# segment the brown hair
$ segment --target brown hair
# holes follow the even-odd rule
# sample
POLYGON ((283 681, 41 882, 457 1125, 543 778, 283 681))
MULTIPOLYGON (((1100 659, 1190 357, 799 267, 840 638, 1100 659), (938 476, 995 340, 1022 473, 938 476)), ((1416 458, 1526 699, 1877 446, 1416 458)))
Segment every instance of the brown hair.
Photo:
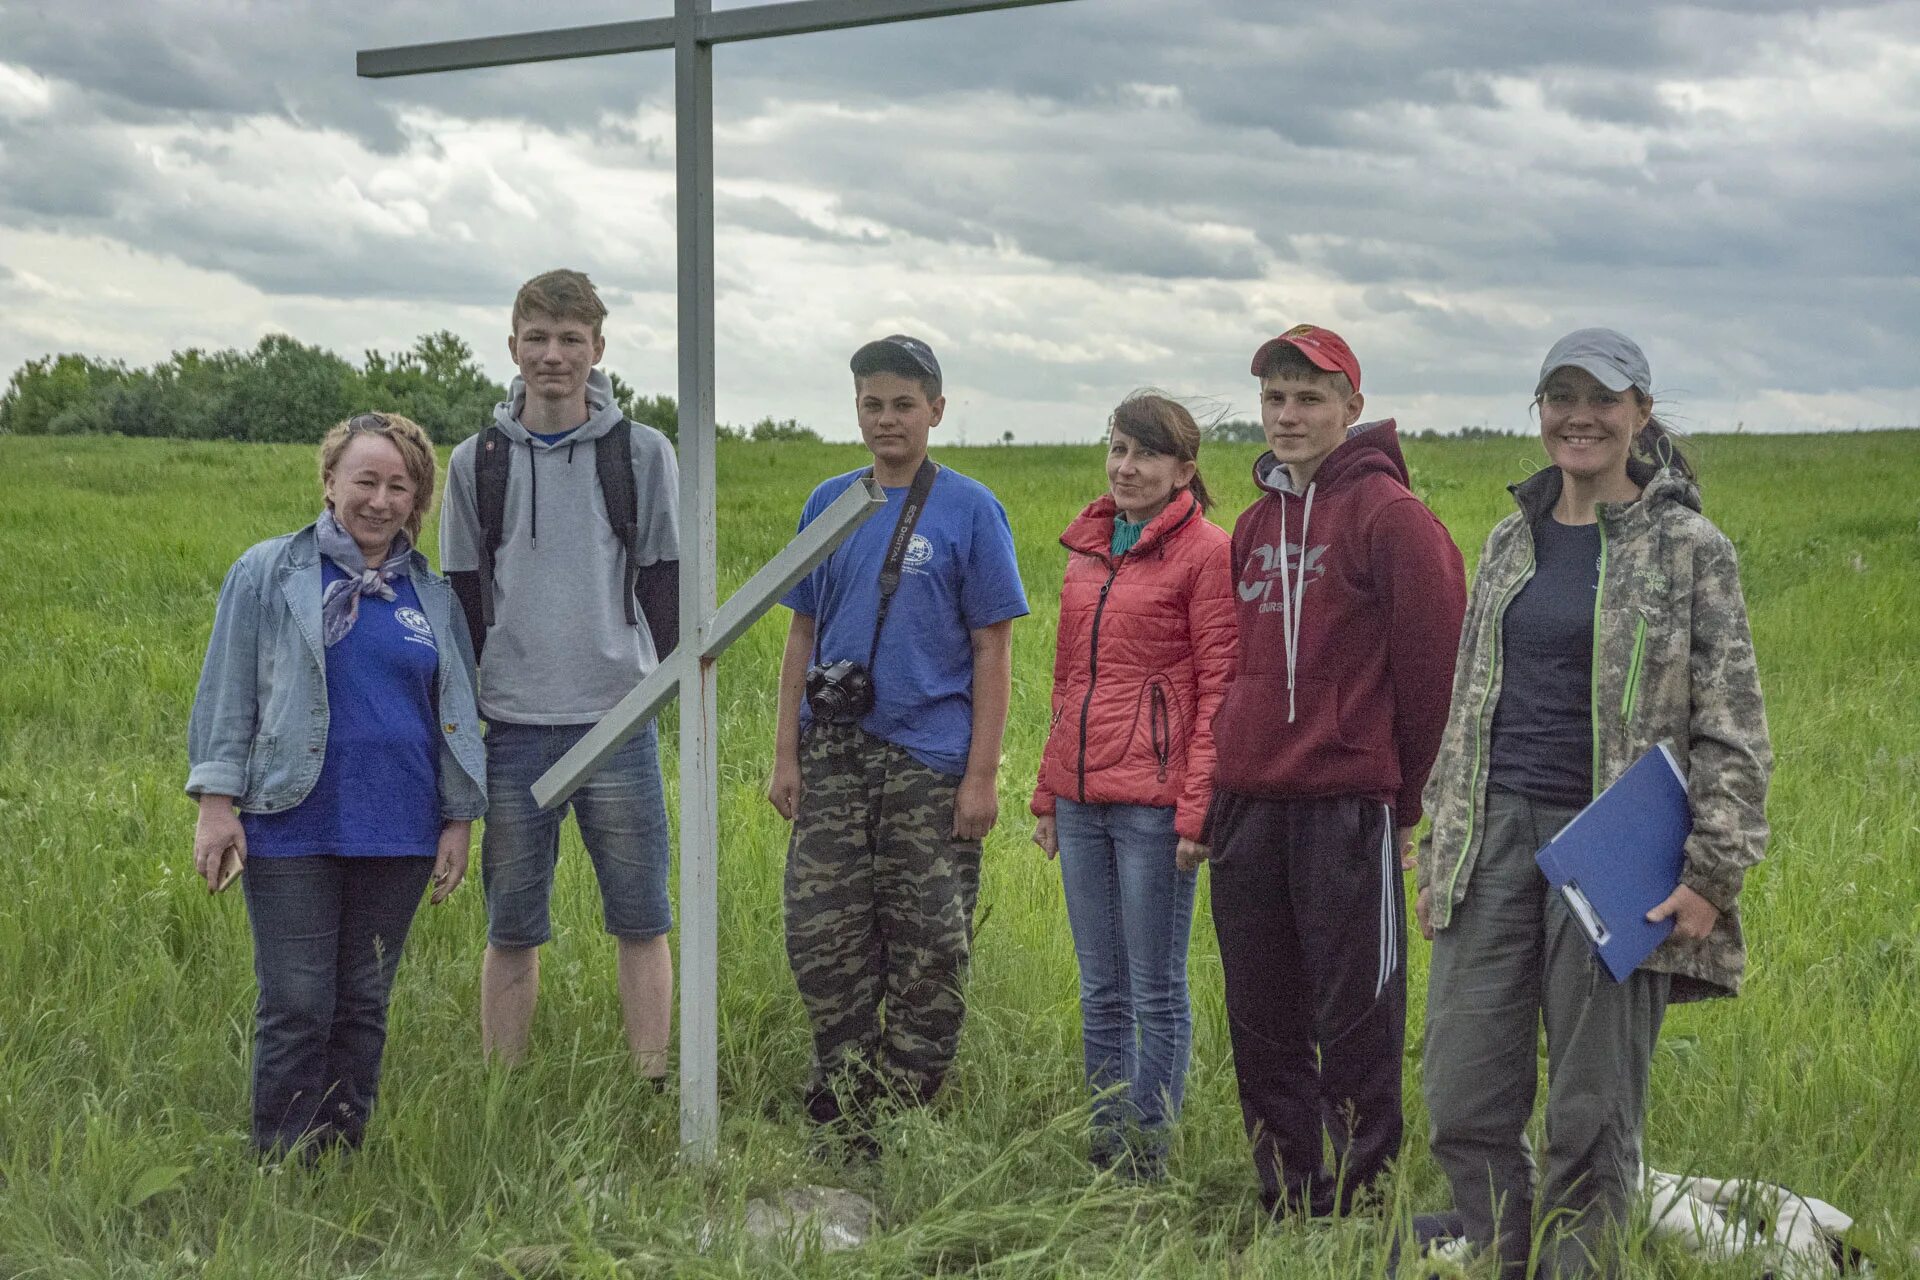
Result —
POLYGON ((861 394, 865 379, 876 374, 891 374, 916 383, 920 386, 929 405, 942 395, 942 380, 929 372, 906 352, 896 348, 874 350, 854 377, 856 395, 861 394))
MULTIPOLYGON (((1650 413, 1648 421, 1634 437, 1632 453, 1635 461, 1642 461, 1649 469, 1645 477, 1636 479, 1643 486, 1656 468, 1670 468, 1686 480, 1698 484, 1698 478, 1689 461, 1677 445, 1679 434, 1658 416, 1650 413)), ((1648 408, 1652 409, 1652 398, 1635 388, 1634 393, 1648 408)))
POLYGON ((608 312, 587 275, 576 270, 558 269, 541 274, 523 284, 515 297, 511 315, 512 330, 517 335, 522 322, 532 313, 543 314, 557 320, 571 320, 589 324, 595 337, 601 336, 602 323, 608 312))
POLYGON ((354 437, 376 434, 390 441, 398 451, 414 488, 414 505, 404 527, 409 540, 417 546, 423 520, 434 496, 436 473, 436 459, 430 438, 419 424, 399 414, 367 412, 342 421, 328 431, 319 448, 319 470, 323 486, 354 437))
POLYGON ((1197 467, 1197 456, 1201 442, 1201 431, 1190 411, 1179 402, 1156 390, 1144 389, 1132 393, 1116 407, 1109 419, 1109 429, 1121 432, 1154 451, 1196 464, 1194 475, 1185 487, 1195 498, 1204 513, 1213 503, 1197 467))
POLYGON ((1322 369, 1316 365, 1302 352, 1290 343, 1275 343, 1262 365, 1258 375, 1263 382, 1269 379, 1304 381, 1328 384, 1343 399, 1351 397, 1354 389, 1346 374, 1322 369))

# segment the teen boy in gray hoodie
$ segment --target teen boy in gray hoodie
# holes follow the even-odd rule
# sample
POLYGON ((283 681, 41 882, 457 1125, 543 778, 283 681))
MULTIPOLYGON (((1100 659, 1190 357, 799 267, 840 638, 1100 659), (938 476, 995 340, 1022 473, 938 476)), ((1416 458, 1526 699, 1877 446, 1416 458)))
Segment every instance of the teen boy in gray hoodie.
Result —
MULTIPOLYGON (((562 269, 529 280, 515 298, 509 347, 519 371, 489 430, 463 441, 453 452, 441 520, 441 560, 466 611, 479 657, 479 698, 492 786, 482 842, 482 876, 490 926, 482 976, 482 1051, 513 1063, 525 1056, 538 989, 538 947, 550 938, 549 905, 564 806, 542 812, 531 796, 530 785, 659 663, 677 633, 677 467, 671 444, 650 426, 628 426, 637 521, 631 565, 606 511, 595 457, 623 418, 606 376, 595 368, 604 352, 604 306, 585 274, 562 269), (481 572, 487 552, 476 468, 485 449, 508 450, 499 540, 488 575, 481 572), (626 604, 630 581, 639 607, 626 604)), ((672 962, 667 936, 672 920, 666 882, 669 840, 655 729, 650 723, 574 794, 570 800, 601 889, 605 926, 618 941, 618 983, 629 1046, 642 1076, 662 1078, 671 1026, 672 962)))

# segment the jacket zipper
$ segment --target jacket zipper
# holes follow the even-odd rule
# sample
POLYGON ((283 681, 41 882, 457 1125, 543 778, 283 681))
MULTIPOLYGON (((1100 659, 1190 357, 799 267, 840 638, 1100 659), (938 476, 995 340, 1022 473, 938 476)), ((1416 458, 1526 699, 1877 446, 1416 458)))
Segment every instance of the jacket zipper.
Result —
MULTIPOLYGON (((1491 621, 1494 671, 1500 668, 1504 613, 1513 598, 1529 579, 1535 566, 1535 551, 1529 530, 1528 560, 1521 573, 1497 603, 1491 621)), ((1476 795, 1482 795, 1480 776, 1484 745, 1488 737, 1486 719, 1487 702, 1491 695, 1492 683, 1490 679, 1482 693, 1476 716, 1473 765, 1470 775, 1470 786, 1476 795)), ((1451 904, 1460 874, 1463 869, 1474 839, 1475 817, 1480 805, 1470 804, 1466 828, 1459 857, 1448 880, 1447 901, 1451 904)))
POLYGON ((1636 702, 1638 685, 1641 677, 1647 629, 1646 617, 1643 613, 1637 622, 1634 643, 1626 685, 1622 700, 1621 719, 1629 722, 1636 702))
POLYGON ((1098 643, 1101 620, 1112 584, 1125 557, 1124 552, 1120 559, 1112 562, 1109 574, 1101 588, 1090 631, 1089 682, 1081 710, 1079 730, 1079 748, 1077 762, 1077 798, 1079 803, 1086 803, 1086 765, 1088 720, 1098 674, 1098 643))
POLYGON ((1601 790, 1601 748, 1600 679, 1599 658, 1602 651, 1601 625, 1609 547, 1604 520, 1596 518, 1601 545, 1593 614, 1593 626, 1590 667, 1590 719, 1592 727, 1591 786, 1592 795, 1597 797, 1601 790))
POLYGON ((1164 783, 1167 779, 1170 759, 1171 728, 1165 689, 1158 682, 1150 685, 1150 738, 1157 763, 1157 780, 1164 783))

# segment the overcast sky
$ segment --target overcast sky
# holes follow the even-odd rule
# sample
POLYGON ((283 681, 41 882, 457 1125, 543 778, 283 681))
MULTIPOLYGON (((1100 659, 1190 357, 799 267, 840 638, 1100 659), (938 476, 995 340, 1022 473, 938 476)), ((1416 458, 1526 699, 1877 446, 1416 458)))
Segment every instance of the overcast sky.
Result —
MULTIPOLYGON (((847 356, 862 340, 901 328, 930 340, 947 368, 950 437, 1089 440, 1119 395, 1144 383, 1252 413, 1248 357, 1260 340, 1303 320, 1338 328, 1361 356, 1370 416, 1396 416, 1404 428, 1522 427, 1539 357, 1565 329, 1611 324, 1641 340, 1669 406, 1693 430, 1777 430, 1920 422, 1920 5, 1536 3, 1294 5, 1276 0, 1075 0, 1060 5, 722 47, 716 61, 718 413, 723 422, 793 416, 833 437, 853 434, 847 356)), ((668 14, 669 1, 390 0, 379 5, 292 0, 0 0, 0 375, 44 352, 74 350, 146 364, 184 346, 247 346, 276 329, 355 357, 444 326, 462 334, 504 381, 508 305, 520 280, 559 264, 589 270, 610 305, 607 364, 647 391, 675 390, 672 56, 657 53, 378 82, 353 77, 355 49, 668 14)))

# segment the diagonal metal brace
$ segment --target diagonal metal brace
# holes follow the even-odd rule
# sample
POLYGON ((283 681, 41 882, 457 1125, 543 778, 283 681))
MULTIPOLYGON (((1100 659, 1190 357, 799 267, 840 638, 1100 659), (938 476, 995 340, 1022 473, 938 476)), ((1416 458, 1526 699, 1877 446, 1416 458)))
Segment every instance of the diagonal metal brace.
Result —
POLYGON ((885 493, 870 477, 863 477, 850 487, 730 597, 698 630, 699 642, 692 653, 682 644, 651 672, 533 785, 531 794, 543 809, 564 801, 647 722, 677 695, 687 662, 712 662, 793 586, 814 569, 862 523, 887 504, 885 493))

